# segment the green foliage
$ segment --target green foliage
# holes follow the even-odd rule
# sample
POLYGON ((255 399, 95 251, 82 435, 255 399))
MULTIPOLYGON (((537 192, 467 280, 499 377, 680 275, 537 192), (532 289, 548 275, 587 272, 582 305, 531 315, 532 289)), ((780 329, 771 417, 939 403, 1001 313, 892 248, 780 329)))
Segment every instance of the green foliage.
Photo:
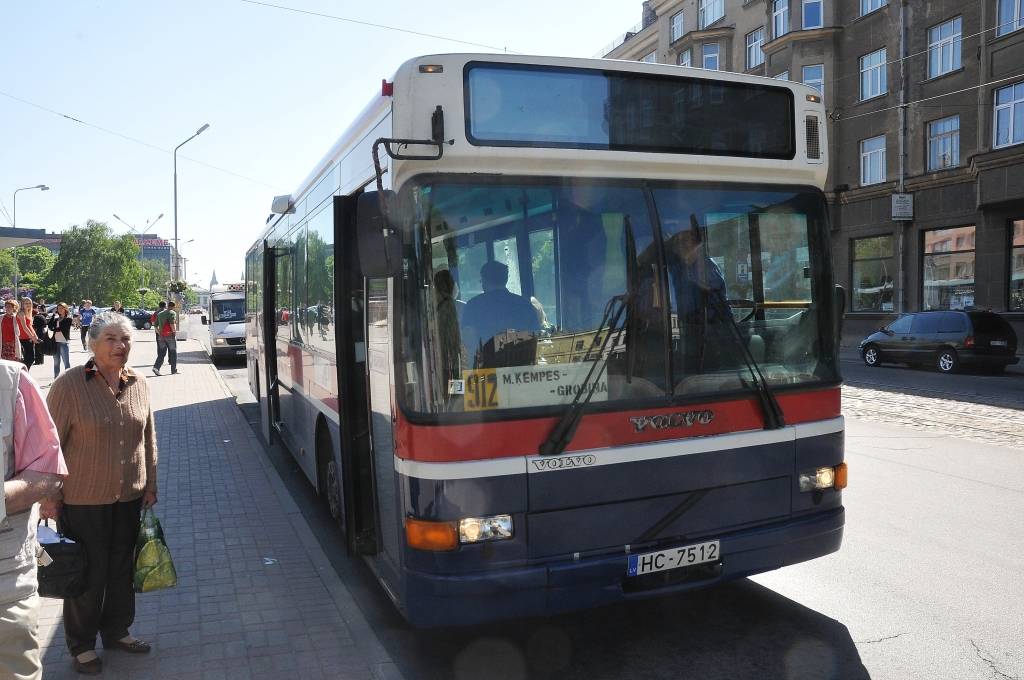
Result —
POLYGON ((188 290, 188 286, 186 282, 181 280, 169 281, 167 287, 170 292, 177 294, 181 294, 188 290))
POLYGON ((89 220, 84 227, 76 226, 64 233, 60 252, 45 281, 55 288, 55 296, 70 303, 86 298, 92 299, 97 306, 109 305, 115 300, 128 301, 139 296, 136 291, 140 284, 142 271, 137 260, 139 251, 133 237, 129 235, 115 235, 105 223, 89 220))
POLYGON ((0 250, 0 286, 12 286, 16 268, 13 253, 9 250, 0 250))
POLYGON ((144 287, 158 291, 166 291, 167 284, 170 279, 170 275, 167 266, 162 262, 145 258, 142 262, 144 272, 143 277, 144 287))
POLYGON ((22 276, 25 277, 29 274, 37 274, 41 278, 45 278, 49 273, 56 261, 56 256, 48 249, 42 246, 24 246, 15 248, 13 250, 17 258, 18 266, 22 276))

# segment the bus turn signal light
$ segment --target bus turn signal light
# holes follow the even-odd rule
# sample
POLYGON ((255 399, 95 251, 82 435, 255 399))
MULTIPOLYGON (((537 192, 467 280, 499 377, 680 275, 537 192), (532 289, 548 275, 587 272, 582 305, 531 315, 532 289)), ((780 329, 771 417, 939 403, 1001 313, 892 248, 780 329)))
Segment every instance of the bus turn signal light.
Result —
POLYGON ((458 546, 459 538, 456 522, 430 521, 408 518, 405 522, 406 538, 409 547, 422 550, 433 551, 452 551, 458 546))
POLYGON ((843 462, 835 468, 834 486, 838 491, 847 487, 847 478, 848 472, 847 463, 843 462))

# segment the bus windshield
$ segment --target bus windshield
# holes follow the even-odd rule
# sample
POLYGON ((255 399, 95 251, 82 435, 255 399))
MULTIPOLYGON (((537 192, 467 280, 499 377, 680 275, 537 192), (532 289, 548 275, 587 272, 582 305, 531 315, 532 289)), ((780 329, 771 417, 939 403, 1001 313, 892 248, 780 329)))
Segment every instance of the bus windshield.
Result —
POLYGON ((244 322, 245 318, 244 299, 232 299, 216 300, 212 301, 212 322, 244 322))
POLYGON ((537 181, 504 178, 490 181, 423 180, 403 190, 404 204, 414 212, 406 254, 411 255, 405 281, 402 344, 406 408, 425 413, 491 411, 568 405, 581 390, 593 391, 591 403, 714 396, 751 389, 751 376, 746 357, 753 357, 772 387, 837 380, 830 334, 832 299, 824 199, 818 191, 804 188, 717 184, 537 181), (606 311, 619 304, 625 309, 613 324, 606 317, 606 311), (594 361, 603 362, 598 371, 590 372, 594 361))

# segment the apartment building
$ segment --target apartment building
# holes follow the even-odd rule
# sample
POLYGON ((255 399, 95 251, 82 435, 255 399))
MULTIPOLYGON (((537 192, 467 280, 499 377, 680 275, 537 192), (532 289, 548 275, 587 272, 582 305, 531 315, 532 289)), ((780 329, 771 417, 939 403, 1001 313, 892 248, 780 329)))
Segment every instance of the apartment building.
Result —
POLYGON ((829 114, 830 164, 827 198, 831 207, 835 277, 849 291, 845 341, 849 344, 898 312, 928 309, 989 308, 1006 316, 1024 341, 1024 0, 732 0, 649 0, 641 6, 642 21, 602 56, 739 72, 803 82, 821 90, 829 114))

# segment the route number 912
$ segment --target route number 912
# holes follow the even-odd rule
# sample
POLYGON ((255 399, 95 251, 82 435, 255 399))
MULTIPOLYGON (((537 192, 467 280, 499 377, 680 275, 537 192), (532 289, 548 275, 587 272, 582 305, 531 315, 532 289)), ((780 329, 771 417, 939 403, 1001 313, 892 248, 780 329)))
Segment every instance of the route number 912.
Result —
POLYGON ((497 391, 498 383, 496 374, 494 369, 484 369, 465 372, 465 391, 464 410, 469 411, 475 411, 498 408, 499 404, 497 391))

